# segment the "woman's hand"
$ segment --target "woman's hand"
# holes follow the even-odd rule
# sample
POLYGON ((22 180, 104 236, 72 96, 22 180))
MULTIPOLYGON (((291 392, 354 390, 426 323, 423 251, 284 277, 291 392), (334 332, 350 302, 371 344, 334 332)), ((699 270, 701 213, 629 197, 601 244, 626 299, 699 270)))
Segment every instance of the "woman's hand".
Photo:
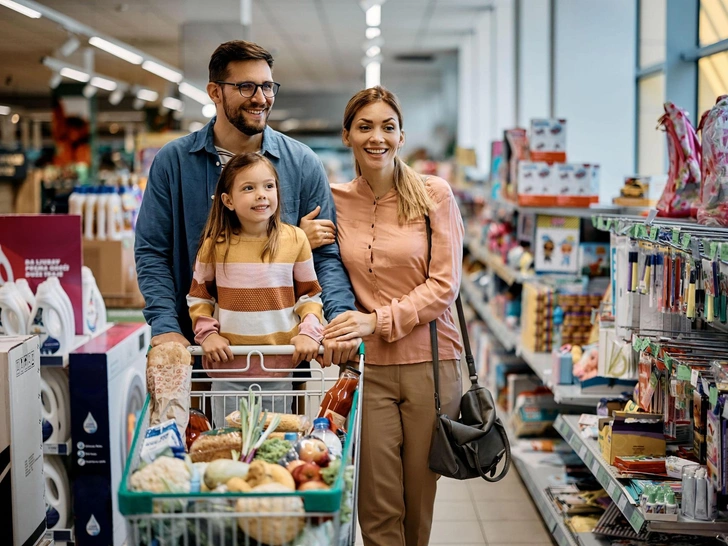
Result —
POLYGON ((371 334, 375 331, 377 320, 376 313, 364 313, 356 311, 347 311, 337 316, 328 324, 324 330, 325 339, 331 339, 336 338, 337 341, 343 341, 358 338, 362 338, 371 334))
POLYGON ((315 220, 322 208, 318 205, 313 211, 302 217, 299 226, 305 233, 312 249, 315 249, 325 245, 334 243, 336 239, 336 227, 332 221, 328 220, 315 220))
POLYGON ((230 346, 229 340, 216 333, 212 333, 202 342, 201 346, 206 356, 213 362, 231 362, 234 358, 230 346))
POLYGON ((291 339, 291 343, 295 348, 292 358, 292 362, 294 366, 303 361, 310 361, 316 358, 318 355, 320 344, 310 337, 304 334, 300 334, 295 336, 291 339))

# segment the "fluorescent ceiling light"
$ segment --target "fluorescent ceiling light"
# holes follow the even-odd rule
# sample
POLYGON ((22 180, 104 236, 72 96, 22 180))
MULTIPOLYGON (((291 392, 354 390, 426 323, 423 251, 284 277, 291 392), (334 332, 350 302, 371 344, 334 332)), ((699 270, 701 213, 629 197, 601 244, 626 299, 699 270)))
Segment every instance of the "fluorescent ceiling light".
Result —
POLYGON ((124 91, 118 88, 112 92, 109 97, 109 102, 113 105, 118 105, 122 100, 124 95, 124 91))
POLYGON ((0 4, 26 16, 32 18, 40 18, 42 14, 39 12, 11 0, 0 0, 0 4))
POLYGON ((80 42, 76 36, 70 36, 66 42, 57 50, 62 56, 67 57, 74 53, 78 48, 80 46, 80 42))
POLYGON ((182 80, 183 76, 181 73, 166 67, 153 61, 147 60, 142 63, 142 68, 173 83, 178 83, 182 80))
POLYGON ((73 79, 80 82, 85 83, 89 81, 91 77, 86 73, 69 67, 65 67, 60 70, 60 75, 67 78, 73 79))
POLYGON ((158 93, 154 91, 147 89, 142 88, 137 91, 136 96, 138 99, 149 102, 155 102, 158 98, 158 93))
POLYGON ((132 64, 138 65, 142 63, 143 57, 111 42, 96 36, 94 36, 89 39, 90 44, 100 49, 118 57, 132 64))
POLYGON ((366 55, 369 57, 375 57, 381 53, 381 48, 378 46, 373 46, 368 49, 367 48, 366 55))
POLYGON ((377 37, 381 35, 381 30, 377 27, 370 27, 366 29, 366 38, 368 39, 372 39, 377 37))
POLYGON ((90 84, 88 84, 83 88, 82 93, 84 97, 89 98, 93 97, 96 93, 98 89, 90 84))
POLYGON ((11 111, 11 108, 7 106, 4 106, 0 105, 0 115, 9 115, 11 111))
POLYGON ((367 26, 372 27, 378 27, 381 23, 381 5, 377 4, 370 7, 366 10, 366 22, 367 26))
POLYGON ((179 92, 203 105, 211 103, 211 100, 206 92, 186 82, 181 82, 179 85, 179 92))
POLYGON ((93 76, 90 81, 90 85, 99 88, 109 91, 114 91, 117 87, 117 83, 111 80, 97 76, 93 76))
POLYGON ((61 83, 62 81, 62 77, 59 73, 55 72, 49 81, 49 87, 53 89, 57 88, 61 83))
POLYGON ((365 87, 369 88, 380 85, 381 73, 381 64, 378 62, 371 62, 366 66, 365 73, 365 87))
POLYGON ((162 106, 171 110, 182 111, 184 107, 184 105, 182 101, 176 98, 172 97, 165 97, 162 102, 162 106))
POLYGON ((216 112, 216 108, 215 104, 207 104, 202 107, 202 115, 206 118, 211 118, 215 116, 216 112))

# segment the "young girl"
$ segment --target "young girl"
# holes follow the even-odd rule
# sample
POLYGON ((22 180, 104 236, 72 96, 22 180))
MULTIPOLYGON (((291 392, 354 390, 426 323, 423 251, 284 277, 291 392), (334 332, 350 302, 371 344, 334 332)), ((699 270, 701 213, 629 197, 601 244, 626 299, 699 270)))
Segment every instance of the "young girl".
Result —
MULTIPOLYGON (((187 299, 196 342, 204 349, 203 367, 207 369, 238 369, 246 367, 247 357, 233 357, 229 345, 295 345, 293 357, 265 357, 266 368, 292 368, 302 361, 314 359, 323 336, 321 290, 315 273, 310 245, 303 231, 280 221, 278 176, 274 167, 264 156, 254 153, 236 155, 225 165, 218 183, 211 212, 204 230, 194 269, 192 285, 187 299), (219 319, 214 317, 216 302, 219 309, 219 319)), ((225 404, 213 404, 213 417, 216 426, 222 426, 224 416, 238 408, 235 396, 225 398, 225 404)), ((250 377, 289 377, 287 372, 263 371, 257 358, 251 358, 250 377)), ((250 383, 213 381, 212 390, 240 390, 249 387, 250 383)), ((292 386, 290 381, 260 384, 263 390, 290 390, 292 386)), ((285 406, 285 396, 280 396, 265 409, 281 412, 285 406)), ((242 377, 239 373, 214 373, 210 377, 242 377)))

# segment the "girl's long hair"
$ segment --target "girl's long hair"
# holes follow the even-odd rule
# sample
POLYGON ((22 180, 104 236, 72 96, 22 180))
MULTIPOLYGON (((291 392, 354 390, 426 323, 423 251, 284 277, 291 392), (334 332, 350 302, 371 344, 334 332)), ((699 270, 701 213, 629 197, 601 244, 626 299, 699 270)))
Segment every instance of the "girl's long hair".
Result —
MULTIPOLYGON (((398 218, 402 224, 427 215, 434 205, 426 189, 424 179, 397 155, 395 159, 394 174, 394 186, 398 193, 398 218)), ((381 86, 375 86, 361 91, 352 97, 346 106, 343 123, 343 129, 350 133, 356 114, 363 108, 369 105, 380 101, 385 103, 393 109, 397 116, 400 128, 403 129, 403 119, 401 107, 395 94, 381 86)), ((355 159, 355 165, 357 176, 361 176, 361 168, 355 159)))
POLYGON ((268 239, 261 254, 261 259, 271 258, 275 256, 279 246, 281 222, 280 213, 280 195, 279 180, 275 167, 268 159, 258 153, 247 153, 237 155, 230 159, 223 169, 215 191, 212 207, 200 241, 200 261, 215 265, 218 245, 224 245, 223 258, 224 265, 228 257, 232 236, 241 233, 242 227, 235 211, 227 208, 222 201, 222 194, 232 195, 235 180, 238 174, 256 164, 263 163, 269 168, 275 181, 278 205, 274 213, 269 220, 267 230, 268 239), (209 243, 205 244, 208 239, 209 243))

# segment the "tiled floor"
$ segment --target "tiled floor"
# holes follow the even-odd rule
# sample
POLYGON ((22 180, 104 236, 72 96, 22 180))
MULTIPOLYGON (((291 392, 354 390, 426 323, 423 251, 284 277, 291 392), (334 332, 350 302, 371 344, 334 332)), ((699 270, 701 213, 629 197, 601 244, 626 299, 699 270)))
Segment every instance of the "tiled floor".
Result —
MULTIPOLYGON (((512 469, 503 481, 493 484, 480 480, 457 481, 443 478, 439 481, 430 546, 458 545, 463 546, 517 546, 521 545, 538 546, 552 546, 552 540, 515 469, 512 469)), ((363 544, 360 536, 356 545, 363 544)))

